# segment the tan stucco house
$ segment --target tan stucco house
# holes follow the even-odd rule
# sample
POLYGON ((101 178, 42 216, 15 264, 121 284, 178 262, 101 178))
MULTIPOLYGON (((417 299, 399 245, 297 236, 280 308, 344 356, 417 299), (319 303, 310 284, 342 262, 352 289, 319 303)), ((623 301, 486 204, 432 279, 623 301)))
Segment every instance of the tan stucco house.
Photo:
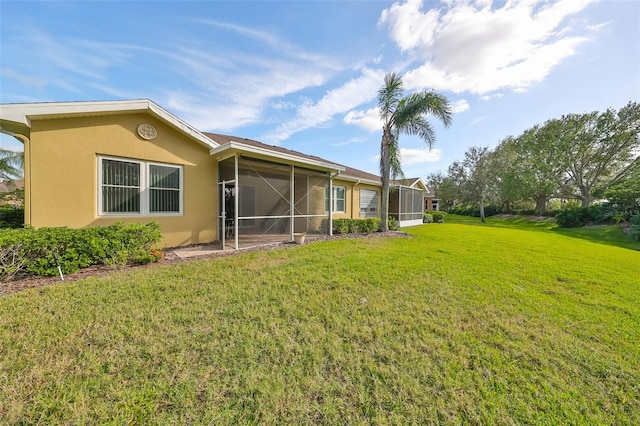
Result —
MULTIPOLYGON (((200 131, 149 100, 0 104, 0 131, 23 141, 25 153, 25 223, 37 227, 65 226, 78 228, 110 224, 119 221, 144 222, 157 221, 161 227, 164 246, 178 246, 221 241, 223 246, 235 248, 270 241, 291 240, 294 233, 331 233, 331 221, 336 218, 378 217, 380 212, 381 181, 379 176, 313 156, 248 139, 200 131)), ((416 207, 413 202, 426 188, 415 188, 398 183, 398 209, 394 210, 403 226, 415 224, 419 212, 421 224, 423 205, 416 207)))

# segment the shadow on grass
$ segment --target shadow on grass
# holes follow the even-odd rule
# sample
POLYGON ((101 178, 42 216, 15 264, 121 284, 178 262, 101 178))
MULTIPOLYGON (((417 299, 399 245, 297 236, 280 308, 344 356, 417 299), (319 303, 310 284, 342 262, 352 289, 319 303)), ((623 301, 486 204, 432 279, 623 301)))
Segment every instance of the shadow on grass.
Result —
POLYGON ((449 223, 500 228, 531 230, 556 233, 564 236, 586 240, 592 242, 638 251, 640 251, 640 242, 634 241, 632 237, 624 232, 622 228, 618 225, 602 225, 580 228, 560 228, 554 221, 544 220, 535 220, 528 217, 500 218, 487 218, 484 224, 480 220, 480 218, 454 215, 449 215, 445 220, 449 223))

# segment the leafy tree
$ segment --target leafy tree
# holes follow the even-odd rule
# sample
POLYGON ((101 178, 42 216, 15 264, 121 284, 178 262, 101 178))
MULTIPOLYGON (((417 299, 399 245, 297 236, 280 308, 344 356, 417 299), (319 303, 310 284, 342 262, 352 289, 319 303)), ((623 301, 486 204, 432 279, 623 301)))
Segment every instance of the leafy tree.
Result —
POLYGON ((613 204, 617 205, 618 207, 632 211, 637 211, 640 207, 640 169, 636 169, 627 179, 612 185, 602 192, 603 193, 597 192, 595 195, 606 199, 613 204))
POLYGON ((6 179, 10 178, 21 177, 24 166, 24 153, 22 152, 8 150, 4 149, 0 149, 0 178, 6 179))
POLYGON ((515 157, 512 167, 511 172, 515 174, 521 197, 533 200, 536 205, 535 209, 540 215, 545 213, 548 200, 559 192, 558 183, 556 177, 563 173, 564 167, 563 163, 559 161, 560 155, 560 146, 556 143, 555 131, 559 123, 549 121, 547 126, 541 127, 537 125, 527 130, 521 135, 514 139, 513 147, 515 152, 515 157))
POLYGON ((435 197, 439 199, 440 208, 445 210, 454 205, 461 200, 460 194, 455 182, 447 175, 439 171, 440 172, 429 174, 426 178, 426 185, 434 191, 435 197))
POLYGON ((515 148, 516 139, 510 136, 502 141, 491 154, 491 173, 493 178, 497 196, 506 211, 511 211, 513 204, 525 197, 523 191, 524 183, 522 179, 522 173, 515 148))
POLYGON ((430 114, 439 119, 448 127, 451 122, 451 108, 446 97, 433 91, 426 91, 418 92, 405 96, 401 77, 394 73, 385 75, 384 86, 378 91, 379 109, 380 117, 383 123, 383 132, 380 151, 380 169, 382 177, 382 207, 380 228, 383 232, 388 230, 388 209, 390 180, 402 175, 399 142, 399 136, 403 133, 420 137, 431 148, 435 140, 435 132, 427 118, 430 114))
POLYGON ((582 207, 587 207, 593 202, 595 193, 605 191, 610 187, 621 182, 640 169, 640 104, 631 102, 617 111, 610 109, 602 113, 572 114, 564 116, 559 120, 551 120, 545 124, 545 131, 554 139, 559 155, 554 161, 561 171, 556 177, 561 190, 565 193, 581 200, 582 207))
POLYGON ((462 188, 465 200, 478 205, 480 209, 481 222, 485 223, 485 213, 484 209, 485 203, 490 197, 495 190, 495 181, 493 172, 492 174, 491 153, 488 147, 471 147, 465 153, 465 159, 461 162, 455 162, 450 169, 450 175, 455 176, 462 188))

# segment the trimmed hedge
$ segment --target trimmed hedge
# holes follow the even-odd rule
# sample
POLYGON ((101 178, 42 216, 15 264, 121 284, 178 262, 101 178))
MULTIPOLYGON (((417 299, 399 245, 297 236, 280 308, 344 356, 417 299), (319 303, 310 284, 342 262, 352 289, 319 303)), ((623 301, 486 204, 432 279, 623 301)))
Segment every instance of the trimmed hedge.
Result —
POLYGON ((377 231, 379 226, 379 219, 375 218, 357 219, 349 219, 344 218, 340 219, 333 219, 333 232, 341 234, 354 233, 371 233, 377 231))
POLYGON ((433 223, 434 219, 432 214, 428 213, 423 213, 423 223, 433 223))
POLYGON ((158 260, 161 256, 161 252, 153 248, 161 239, 159 223, 140 224, 119 222, 111 226, 79 229, 61 228, 33 228, 0 230, 0 281, 7 281, 17 274, 28 274, 46 276, 58 275, 55 256, 57 256, 63 273, 73 273, 84 267, 102 264, 114 267, 121 267, 129 263, 143 264, 158 260))
POLYGON ((0 205, 0 228, 18 229, 24 227, 24 207, 16 207, 6 204, 4 205, 0 205))

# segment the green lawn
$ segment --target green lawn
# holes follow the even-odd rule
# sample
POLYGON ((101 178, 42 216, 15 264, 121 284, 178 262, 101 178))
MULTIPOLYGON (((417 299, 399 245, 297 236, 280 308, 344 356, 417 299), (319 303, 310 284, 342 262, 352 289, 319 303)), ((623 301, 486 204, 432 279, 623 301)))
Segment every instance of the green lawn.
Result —
POLYGON ((414 238, 344 239, 217 259, 151 267, 0 297, 0 424, 345 424, 640 424, 640 251, 614 246, 608 233, 573 234, 536 224, 492 220, 481 226, 476 219, 448 217, 449 223, 410 228, 414 238))

